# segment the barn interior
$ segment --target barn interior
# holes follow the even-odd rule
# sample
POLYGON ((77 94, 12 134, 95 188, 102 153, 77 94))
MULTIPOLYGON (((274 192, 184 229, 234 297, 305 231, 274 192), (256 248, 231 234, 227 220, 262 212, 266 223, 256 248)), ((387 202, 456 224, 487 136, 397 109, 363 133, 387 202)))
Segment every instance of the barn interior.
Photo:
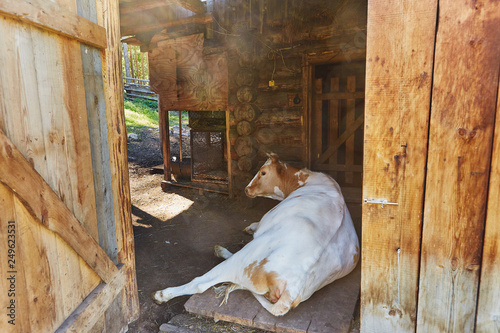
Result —
MULTIPOLYGON (((246 199, 243 190, 267 158, 267 153, 276 152, 281 159, 294 166, 328 173, 339 182, 354 219, 359 235, 361 231, 361 202, 367 5, 366 1, 305 1, 301 0, 247 1, 122 1, 120 5, 122 42, 141 46, 141 51, 148 53, 151 90, 158 94, 163 163, 158 169, 163 173, 162 189, 169 194, 191 188, 227 195, 241 205, 240 221, 245 221, 249 210, 263 214, 276 203, 268 199, 254 200, 246 199), (176 131, 169 131, 168 114, 188 110, 188 126, 176 123, 176 131), (180 142, 180 151, 172 149, 170 137, 176 137, 175 142, 180 142), (182 135, 188 135, 190 145, 183 146, 182 135)), ((305 312, 291 313, 290 320, 277 323, 262 314, 257 315, 260 306, 236 292, 228 308, 219 308, 213 293, 207 293, 201 300, 195 297, 185 305, 191 312, 269 330, 287 329, 292 332, 323 331, 319 326, 332 325, 329 329, 344 331, 349 329, 359 297, 359 267, 357 272, 332 289, 325 288, 305 312), (343 289, 350 290, 339 297, 336 293, 343 289), (319 322, 311 325, 311 317, 318 317, 319 322), (321 310, 339 315, 318 314, 321 310), (242 307, 246 308, 245 315, 237 311, 242 307)), ((196 240, 204 243, 212 231, 220 236, 220 230, 227 230, 233 241, 224 240, 235 247, 234 240, 243 241, 240 231, 234 231, 235 218, 226 218, 226 225, 203 229, 207 235, 196 240)), ((211 250, 205 249, 206 261, 215 265, 218 260, 209 258, 211 250)), ((141 256, 142 239, 136 239, 137 256, 141 256)), ((168 251, 172 264, 179 255, 168 251)), ((173 279, 172 285, 187 282, 173 279)), ((138 270, 138 283, 141 284, 141 270, 138 270)))
POLYGON ((362 171, 364 90, 366 47, 366 1, 151 1, 146 3, 123 0, 120 5, 122 34, 124 42, 141 46, 141 51, 148 51, 151 83, 151 89, 159 95, 163 138, 167 143, 169 134, 167 111, 189 110, 193 144, 191 150, 196 155, 196 151, 214 151, 206 156, 194 156, 188 176, 178 171, 181 167, 179 157, 173 162, 168 143, 163 146, 165 178, 164 186, 172 184, 218 189, 231 195, 240 196, 243 188, 266 159, 266 153, 274 152, 291 164, 329 173, 345 188, 350 199, 359 202, 361 197, 362 171), (221 176, 205 175, 203 169, 215 167, 225 169, 221 176))

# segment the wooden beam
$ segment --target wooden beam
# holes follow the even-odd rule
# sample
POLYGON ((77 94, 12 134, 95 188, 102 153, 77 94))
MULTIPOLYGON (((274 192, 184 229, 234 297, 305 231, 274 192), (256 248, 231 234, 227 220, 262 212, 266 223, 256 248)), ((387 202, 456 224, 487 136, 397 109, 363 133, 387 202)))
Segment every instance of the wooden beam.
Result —
POLYGON ((170 2, 184 8, 193 12, 197 14, 202 14, 206 12, 206 9, 203 3, 199 0, 170 0, 170 2))
POLYGON ((126 267, 121 264, 119 270, 115 273, 113 277, 107 284, 103 283, 99 284, 73 312, 68 317, 55 332, 57 333, 70 332, 78 333, 90 331, 96 322, 100 319, 102 315, 110 306, 116 297, 124 287, 126 282, 126 267))
POLYGON ((116 230, 118 250, 118 260, 126 266, 126 285, 122 292, 122 308, 128 322, 136 320, 139 316, 139 303, 136 274, 134 237, 131 212, 131 203, 127 149, 127 134, 125 122, 123 99, 123 86, 121 60, 121 51, 118 0, 103 0, 104 24, 106 31, 108 44, 104 54, 106 65, 103 64, 103 73, 105 93, 107 103, 106 107, 111 170, 112 174, 112 186, 114 202, 116 230))
POLYGON ((159 30, 170 27, 178 26, 188 24, 207 24, 212 22, 213 18, 211 14, 200 14, 173 21, 162 22, 160 23, 141 26, 126 26, 122 27, 121 31, 121 35, 124 36, 133 35, 152 31, 159 30))
POLYGON ((121 15, 139 12, 148 10, 153 9, 159 7, 167 6, 172 4, 172 1, 168 0, 151 0, 147 1, 139 1, 131 2, 127 3, 122 6, 120 6, 120 13, 121 15))
POLYGON ((106 38, 106 32, 104 28, 70 11, 66 8, 48 0, 2 0, 0 3, 0 13, 9 17, 14 18, 52 32, 77 40, 83 43, 102 49, 106 48, 107 43, 106 38))
POLYGON ((11 189, 26 206, 37 220, 47 228, 57 234, 70 245, 99 276, 106 283, 112 280, 117 271, 116 267, 99 245, 89 234, 58 196, 12 143, 8 137, 0 129, 0 182, 11 189))
POLYGON ((176 5, 193 12, 197 14, 201 14, 206 12, 206 9, 202 2, 198 0, 151 0, 147 1, 140 1, 130 2, 120 7, 120 14, 129 14, 149 10, 160 7, 176 5))

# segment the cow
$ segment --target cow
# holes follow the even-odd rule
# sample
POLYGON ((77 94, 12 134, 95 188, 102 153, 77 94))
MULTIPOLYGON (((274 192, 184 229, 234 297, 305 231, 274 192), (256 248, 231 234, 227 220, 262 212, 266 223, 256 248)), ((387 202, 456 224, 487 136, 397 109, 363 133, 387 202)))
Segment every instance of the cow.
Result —
POLYGON ((279 160, 277 154, 269 153, 268 159, 245 189, 246 195, 252 198, 260 196, 282 201, 264 215, 260 222, 253 223, 244 230, 254 235, 252 240, 235 254, 220 246, 215 246, 215 255, 225 260, 205 274, 182 286, 167 288, 153 293, 154 300, 159 303, 165 302, 177 296, 201 293, 213 286, 224 283, 215 291, 224 298, 221 304, 227 301, 230 292, 239 289, 249 290, 266 310, 276 316, 282 316, 310 297, 313 293, 328 284, 350 273, 356 266, 359 256, 359 243, 353 223, 339 186, 335 180, 325 174, 304 169, 300 170, 279 160))

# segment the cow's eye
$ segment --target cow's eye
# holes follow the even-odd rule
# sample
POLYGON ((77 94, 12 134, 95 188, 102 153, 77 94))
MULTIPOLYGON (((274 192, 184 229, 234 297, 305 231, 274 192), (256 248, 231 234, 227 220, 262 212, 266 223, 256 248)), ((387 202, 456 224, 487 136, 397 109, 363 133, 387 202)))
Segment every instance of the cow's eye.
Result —
POLYGON ((265 176, 266 174, 265 170, 264 172, 263 170, 261 173, 262 176, 265 176))

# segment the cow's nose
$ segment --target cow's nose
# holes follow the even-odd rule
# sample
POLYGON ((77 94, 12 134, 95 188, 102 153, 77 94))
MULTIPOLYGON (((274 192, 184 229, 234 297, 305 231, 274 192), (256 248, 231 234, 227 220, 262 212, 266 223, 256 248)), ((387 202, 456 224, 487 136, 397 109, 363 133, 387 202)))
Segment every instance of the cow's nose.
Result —
POLYGON ((245 194, 248 195, 249 190, 247 186, 245 189, 245 194))

